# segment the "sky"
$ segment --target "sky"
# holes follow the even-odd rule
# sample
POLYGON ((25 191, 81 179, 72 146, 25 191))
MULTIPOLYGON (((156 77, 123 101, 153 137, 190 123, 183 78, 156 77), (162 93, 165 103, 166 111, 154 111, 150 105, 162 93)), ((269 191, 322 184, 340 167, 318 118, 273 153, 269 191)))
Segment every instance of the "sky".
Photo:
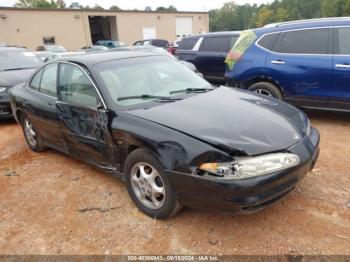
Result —
MULTIPOLYGON (((98 0, 65 0, 68 6, 72 2, 78 2, 82 5, 86 5, 93 6, 97 3, 104 8, 108 8, 113 5, 117 5, 122 9, 136 9, 143 10, 146 6, 150 6, 153 10, 160 6, 166 6, 172 5, 176 7, 179 11, 207 11, 213 9, 220 8, 225 2, 229 2, 231 0, 98 0)), ((243 4, 248 3, 253 4, 255 3, 259 4, 271 2, 271 0, 235 0, 235 3, 239 4, 243 4)), ((13 6, 16 0, 0 0, 0 6, 13 6)))

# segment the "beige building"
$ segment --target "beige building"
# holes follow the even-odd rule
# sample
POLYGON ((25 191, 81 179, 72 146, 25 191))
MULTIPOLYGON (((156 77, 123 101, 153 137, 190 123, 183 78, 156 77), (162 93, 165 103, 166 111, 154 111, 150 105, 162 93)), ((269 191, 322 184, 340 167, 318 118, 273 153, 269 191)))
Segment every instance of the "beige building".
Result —
POLYGON ((207 12, 166 12, 132 11, 99 11, 76 9, 40 9, 8 8, 0 7, 0 42, 4 42, 8 44, 25 46, 31 50, 35 50, 40 45, 47 43, 54 43, 62 45, 71 51, 75 51, 84 46, 90 45, 98 40, 119 40, 131 45, 138 40, 153 38, 158 38, 165 39, 171 42, 182 36, 201 33, 209 31, 209 17, 207 12))

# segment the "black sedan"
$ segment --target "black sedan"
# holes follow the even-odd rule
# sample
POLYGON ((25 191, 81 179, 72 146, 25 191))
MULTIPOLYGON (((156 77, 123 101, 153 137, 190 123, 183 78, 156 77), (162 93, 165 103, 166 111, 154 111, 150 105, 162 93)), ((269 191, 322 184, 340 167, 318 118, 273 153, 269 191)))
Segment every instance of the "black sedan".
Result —
POLYGON ((24 48, 14 47, 0 47, 0 119, 5 118, 11 118, 12 114, 10 104, 8 93, 11 87, 20 83, 27 81, 31 75, 42 63, 33 53, 29 52, 24 48))
POLYGON ((142 52, 119 52, 92 54, 51 62, 40 68, 26 84, 11 89, 11 105, 17 120, 22 126, 29 147, 36 152, 52 148, 96 166, 125 181, 129 194, 140 210, 153 217, 164 218, 172 216, 183 206, 197 207, 246 213, 255 212, 277 201, 289 193, 314 165, 319 151, 319 132, 313 128, 305 114, 292 106, 280 101, 225 87, 214 87, 180 63, 166 56, 142 52))

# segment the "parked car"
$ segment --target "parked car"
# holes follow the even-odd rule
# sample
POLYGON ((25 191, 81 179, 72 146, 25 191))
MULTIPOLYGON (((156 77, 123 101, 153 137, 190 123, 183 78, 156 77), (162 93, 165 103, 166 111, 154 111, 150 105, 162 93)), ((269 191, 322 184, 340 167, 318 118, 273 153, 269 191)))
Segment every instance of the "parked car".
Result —
POLYGON ((83 47, 78 51, 83 52, 95 52, 106 51, 110 48, 105 47, 107 46, 99 45, 93 45, 91 46, 87 46, 83 47))
POLYGON ((181 60, 179 60, 173 55, 166 51, 162 48, 153 46, 127 46, 129 47, 124 47, 112 49, 107 50, 110 52, 117 51, 126 51, 143 52, 156 54, 160 55, 164 55, 169 57, 179 62, 185 66, 192 71, 203 77, 203 76, 193 64, 189 62, 181 60))
POLYGON ((175 55, 176 53, 176 49, 177 51, 178 45, 175 43, 170 43, 169 46, 169 48, 167 49, 170 54, 175 55))
POLYGON ((166 49, 168 49, 170 46, 168 41, 167 40, 159 39, 148 39, 146 40, 142 40, 138 41, 133 44, 135 46, 150 46, 148 45, 159 47, 166 49))
POLYGON ((45 52, 59 53, 68 52, 68 50, 62 46, 60 45, 48 44, 50 45, 46 45, 38 46, 36 50, 37 51, 43 52, 47 51, 45 52))
POLYGON ((128 192, 138 208, 150 216, 163 219, 174 215, 183 205, 249 213, 263 209, 288 194, 313 166, 317 158, 319 149, 319 132, 311 127, 307 116, 301 111, 283 102, 227 87, 213 87, 205 80, 167 56, 126 51, 93 53, 78 57, 53 61, 40 68, 26 84, 14 87, 10 92, 12 108, 17 120, 23 128, 25 138, 30 148, 37 153, 49 147, 92 164, 125 181, 128 192))
POLYGON ((115 48, 122 47, 126 46, 126 44, 120 41, 108 40, 100 40, 96 42, 95 45, 100 46, 104 46, 110 49, 111 48, 115 48))
POLYGON ((238 49, 242 49, 242 42, 245 47, 242 52, 234 50, 228 55, 232 57, 232 69, 228 68, 226 75, 228 84, 286 101, 298 106, 312 108, 317 108, 335 110, 350 110, 350 90, 349 86, 350 68, 350 18, 326 18, 282 23, 270 25, 264 28, 255 29, 247 32, 237 41, 238 49), (245 39, 251 35, 250 39, 245 39))
POLYGON ((65 57, 69 57, 73 56, 86 54, 86 52, 67 52, 63 53, 45 52, 34 52, 35 55, 42 60, 42 61, 47 62, 51 60, 60 58, 65 57))
POLYGON ((42 63, 33 53, 29 52, 24 48, 12 47, 0 47, 0 118, 11 118, 12 114, 8 92, 13 86, 26 81, 38 66, 39 67, 42 63))
POLYGON ((178 47, 176 51, 176 55, 180 60, 184 60, 193 63, 208 81, 215 83, 225 83, 225 68, 226 70, 225 58, 228 52, 233 46, 235 42, 238 39, 240 32, 219 32, 217 33, 213 33, 190 36, 191 37, 185 37, 178 43, 178 47))

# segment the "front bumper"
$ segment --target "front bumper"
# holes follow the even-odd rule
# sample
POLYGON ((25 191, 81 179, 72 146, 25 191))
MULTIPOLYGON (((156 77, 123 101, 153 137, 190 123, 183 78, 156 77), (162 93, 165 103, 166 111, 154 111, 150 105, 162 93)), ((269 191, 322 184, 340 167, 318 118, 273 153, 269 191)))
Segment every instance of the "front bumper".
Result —
POLYGON ((0 96, 0 119, 11 118, 13 117, 10 102, 9 97, 7 93, 1 93, 0 96))
POLYGON ((267 207, 286 196, 289 192, 293 190, 298 183, 314 166, 317 160, 319 153, 319 143, 320 137, 318 131, 312 128, 311 135, 290 148, 286 151, 296 154, 300 157, 301 161, 298 166, 282 171, 262 176, 247 179, 237 180, 223 180, 213 177, 202 177, 195 175, 169 171, 169 177, 172 183, 175 187, 180 198, 185 206, 203 209, 219 211, 227 211, 247 214, 256 212, 267 207))

